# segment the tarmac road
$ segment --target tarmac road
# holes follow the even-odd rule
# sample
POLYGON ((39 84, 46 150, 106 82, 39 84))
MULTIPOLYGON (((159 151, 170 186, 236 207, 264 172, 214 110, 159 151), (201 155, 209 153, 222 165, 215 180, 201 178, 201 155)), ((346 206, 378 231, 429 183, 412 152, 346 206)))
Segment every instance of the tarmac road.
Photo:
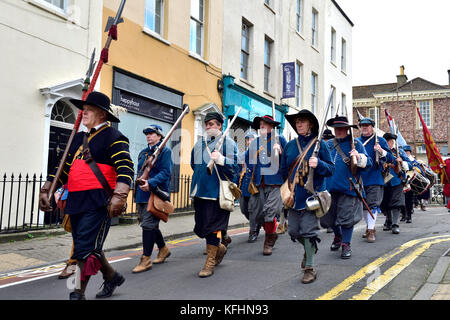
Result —
MULTIPOLYGON (((321 229, 319 249, 316 259, 318 278, 315 282, 307 285, 301 283, 302 272, 299 268, 303 250, 300 244, 292 242, 287 234, 280 235, 271 256, 262 256, 264 236, 263 231, 256 243, 247 243, 248 227, 242 227, 228 231, 233 240, 225 257, 212 277, 200 279, 197 274, 205 262, 204 240, 191 236, 170 241, 171 255, 164 264, 156 265, 149 271, 138 274, 130 273, 140 260, 141 248, 108 251, 106 256, 113 261, 113 267, 125 276, 126 281, 109 300, 312 300, 316 299, 335 300, 409 300, 419 297, 426 299, 449 299, 450 272, 446 272, 450 261, 444 257, 450 247, 450 215, 444 207, 430 207, 424 212, 416 209, 412 224, 401 223, 399 236, 382 230, 383 215, 377 221, 377 242, 369 245, 361 236, 366 227, 362 221, 356 226, 352 243, 353 257, 348 260, 340 259, 340 251, 332 252, 328 249, 334 236, 321 229), (436 265, 442 269, 435 280, 430 280, 433 271, 437 272, 436 265), (432 290, 424 291, 433 283, 432 290), (448 263, 441 267, 442 261, 448 263)), ((44 268, 31 268, 14 272, 0 274, 0 299, 18 300, 67 300, 73 284, 72 279, 59 281, 56 277, 63 264, 47 264, 44 268)), ((95 295, 102 283, 101 274, 91 278, 86 294, 88 299, 95 299, 95 295)))

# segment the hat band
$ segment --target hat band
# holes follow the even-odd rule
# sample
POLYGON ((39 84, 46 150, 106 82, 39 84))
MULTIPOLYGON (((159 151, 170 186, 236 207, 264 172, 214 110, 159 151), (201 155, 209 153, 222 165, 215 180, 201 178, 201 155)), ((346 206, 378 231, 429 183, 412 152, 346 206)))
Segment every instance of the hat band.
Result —
POLYGON ((272 117, 267 116, 263 116, 262 119, 268 119, 272 121, 274 121, 272 117))
POLYGON ((334 121, 334 123, 346 124, 349 125, 349 123, 345 121, 334 121))

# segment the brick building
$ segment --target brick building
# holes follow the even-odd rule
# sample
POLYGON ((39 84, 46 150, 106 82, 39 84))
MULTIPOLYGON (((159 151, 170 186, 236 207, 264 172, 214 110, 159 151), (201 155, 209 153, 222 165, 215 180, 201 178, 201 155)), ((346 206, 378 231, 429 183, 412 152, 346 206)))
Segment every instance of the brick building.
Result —
MULTIPOLYGON (((425 122, 430 131, 433 138, 439 149, 442 156, 447 158, 448 148, 450 141, 450 85, 439 85, 418 77, 409 81, 407 77, 404 73, 403 65, 400 69, 400 75, 397 76, 397 82, 374 85, 357 86, 353 87, 353 118, 358 119, 357 110, 364 116, 369 116, 374 119, 376 111, 378 113, 380 121, 379 128, 385 132, 389 132, 389 128, 385 114, 385 109, 387 109, 398 126, 401 133, 405 140, 412 148, 413 152, 417 158, 425 161, 427 160, 422 127, 420 121, 416 108, 418 107, 425 122)), ((359 135, 356 129, 355 135, 359 135)))

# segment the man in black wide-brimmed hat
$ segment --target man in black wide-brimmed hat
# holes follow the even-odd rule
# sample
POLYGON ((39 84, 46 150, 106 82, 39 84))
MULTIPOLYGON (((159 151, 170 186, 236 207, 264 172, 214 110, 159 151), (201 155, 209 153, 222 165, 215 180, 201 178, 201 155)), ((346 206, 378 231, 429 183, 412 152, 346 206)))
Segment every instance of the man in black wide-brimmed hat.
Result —
POLYGON ((245 154, 245 159, 252 171, 252 175, 249 184, 249 192, 251 195, 249 202, 249 216, 260 225, 264 225, 265 234, 265 238, 263 250, 263 255, 271 255, 273 247, 278 237, 276 232, 277 228, 277 224, 276 217, 282 215, 283 206, 280 194, 280 187, 284 181, 279 162, 275 161, 274 153, 277 152, 281 156, 283 150, 287 142, 283 136, 279 135, 277 140, 274 130, 281 124, 274 120, 269 114, 261 117, 255 117, 252 126, 253 130, 259 130, 260 136, 253 141, 245 154))
POLYGON ((305 109, 295 114, 284 116, 299 136, 287 144, 282 157, 282 167, 283 175, 289 179, 289 183, 293 183, 294 197, 294 202, 292 206, 288 211, 288 232, 293 242, 297 241, 303 245, 304 249, 303 259, 301 264, 304 274, 301 281, 306 284, 315 281, 317 277, 317 269, 315 268, 314 257, 318 249, 317 242, 321 242, 318 237, 319 227, 319 220, 316 216, 315 212, 308 210, 306 206, 306 200, 313 195, 304 187, 307 181, 309 170, 315 170, 313 177, 313 187, 315 191, 320 192, 326 190, 325 178, 332 175, 334 167, 328 148, 325 141, 320 141, 320 148, 317 157, 313 152, 319 132, 319 124, 317 119, 314 114, 305 109), (305 155, 302 160, 303 153, 305 155))
MULTIPOLYGON (((85 101, 73 99, 68 100, 82 111, 82 122, 89 132, 80 132, 75 135, 72 143, 69 148, 67 159, 58 184, 67 184, 68 194, 65 212, 70 215, 70 221, 74 246, 72 258, 77 260, 79 269, 77 276, 80 282, 70 296, 70 300, 80 300, 85 299, 85 291, 90 277, 100 270, 103 274, 104 284, 103 289, 97 293, 96 298, 105 298, 111 296, 115 289, 125 281, 124 277, 113 269, 107 260, 102 249, 111 223, 111 218, 118 216, 123 212, 134 175, 133 163, 130 157, 128 138, 110 126, 108 122, 120 122, 112 112, 109 98, 100 92, 91 92, 85 101)), ((56 171, 56 167, 41 189, 39 199, 39 205, 41 210, 47 211, 50 207, 48 200, 48 193, 56 171)))
POLYGON ((351 246, 351 242, 353 231, 353 226, 362 219, 363 205, 349 180, 351 178, 362 194, 364 191, 359 185, 362 170, 371 167, 372 161, 361 142, 355 140, 353 147, 349 130, 358 126, 349 123, 347 117, 343 116, 338 116, 327 121, 326 125, 333 128, 335 132, 335 138, 328 141, 331 157, 335 164, 335 169, 333 175, 327 179, 327 187, 332 197, 332 203, 329 211, 325 216, 321 218, 321 223, 323 227, 332 227, 335 235, 333 242, 330 249, 335 251, 342 247, 341 258, 348 259, 352 256, 351 246), (357 163, 355 176, 352 175, 351 164, 351 157, 356 157, 357 163))

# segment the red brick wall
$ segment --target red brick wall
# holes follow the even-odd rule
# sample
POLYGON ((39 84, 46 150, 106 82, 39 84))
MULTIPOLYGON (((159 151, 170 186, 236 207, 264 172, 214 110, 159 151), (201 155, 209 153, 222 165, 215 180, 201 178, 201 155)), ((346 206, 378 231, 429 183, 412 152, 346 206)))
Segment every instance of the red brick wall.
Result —
MULTIPOLYGON (((401 133, 404 138, 412 147, 415 153, 415 145, 424 142, 423 133, 422 129, 417 129, 418 114, 416 108, 416 101, 406 100, 408 101, 399 101, 398 103, 395 101, 382 103, 379 111, 380 113, 380 129, 386 132, 390 132, 389 126, 388 126, 384 110, 387 109, 398 126, 401 133)), ((433 118, 432 123, 432 128, 429 129, 434 140, 438 147, 439 148, 444 145, 450 145, 450 98, 443 98, 441 99, 434 99, 432 113, 433 118)), ((364 116, 368 116, 369 112, 369 107, 365 107, 363 108, 358 108, 359 112, 364 116)), ((356 110, 354 110, 353 115, 355 124, 358 118, 356 110)), ((355 136, 359 136, 359 130, 354 130, 355 136)))

